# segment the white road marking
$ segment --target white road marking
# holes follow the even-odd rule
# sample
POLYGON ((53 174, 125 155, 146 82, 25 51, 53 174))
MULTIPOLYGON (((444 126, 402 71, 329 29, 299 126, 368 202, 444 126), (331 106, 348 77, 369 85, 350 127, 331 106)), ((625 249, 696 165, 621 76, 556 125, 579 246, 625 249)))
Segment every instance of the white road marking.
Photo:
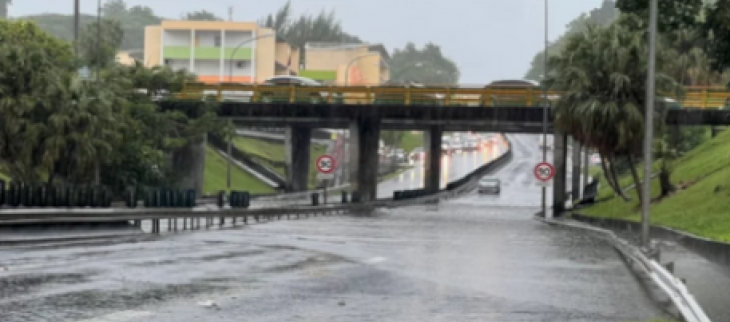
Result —
POLYGON ((78 322, 125 322, 132 321, 146 317, 152 315, 152 312, 140 311, 133 311, 129 310, 127 311, 121 311, 98 317, 94 318, 77 321, 78 322))
POLYGON ((370 264, 374 264, 382 262, 388 259, 384 258, 385 257, 374 257, 365 261, 365 263, 370 264))

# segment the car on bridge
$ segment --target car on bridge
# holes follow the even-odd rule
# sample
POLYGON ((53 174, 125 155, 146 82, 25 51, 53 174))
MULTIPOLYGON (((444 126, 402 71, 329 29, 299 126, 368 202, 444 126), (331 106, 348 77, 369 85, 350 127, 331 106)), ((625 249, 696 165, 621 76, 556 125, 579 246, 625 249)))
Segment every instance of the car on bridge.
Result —
POLYGON ((501 190, 501 181, 496 178, 484 177, 479 180, 477 190, 479 194, 483 193, 500 194, 501 190))
POLYGON ((425 150, 421 147, 417 147, 412 150, 409 156, 409 159, 412 161, 420 161, 425 159, 426 153, 425 155, 425 150))
MULTIPOLYGON (((320 82, 306 77, 285 75, 280 75, 269 78, 263 82, 262 87, 272 87, 261 91, 259 100, 266 103, 289 102, 290 96, 290 87, 321 87, 325 86, 320 82)), ((312 91, 296 92, 295 102, 321 103, 327 102, 329 93, 323 87, 322 91, 312 91)), ((335 97, 334 101, 340 101, 340 97, 335 97)))

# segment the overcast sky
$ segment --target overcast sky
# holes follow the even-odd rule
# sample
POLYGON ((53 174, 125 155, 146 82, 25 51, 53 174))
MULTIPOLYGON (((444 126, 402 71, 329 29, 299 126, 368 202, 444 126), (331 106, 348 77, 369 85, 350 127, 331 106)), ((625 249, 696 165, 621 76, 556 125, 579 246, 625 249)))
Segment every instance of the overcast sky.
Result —
MULTIPOLYGON (((408 40, 420 45, 429 41, 439 44, 446 55, 456 61, 461 70, 463 83, 483 84, 498 79, 522 78, 529 67, 532 58, 544 45, 544 0, 322 0, 291 0, 295 13, 309 12, 316 13, 324 9, 333 9, 341 20, 345 30, 369 42, 382 43, 390 50, 404 45, 408 40)), ((146 5, 152 8, 157 15, 174 19, 189 11, 204 9, 226 18, 229 6, 233 7, 233 19, 240 21, 254 21, 281 7, 287 0, 126 0, 128 5, 146 5)), ((564 32, 566 24, 579 15, 599 6, 603 0, 549 0, 549 38, 554 39, 564 32)), ((73 0, 14 0, 9 9, 11 16, 18 16, 43 13, 58 13, 71 14, 73 10, 73 0)), ((82 12, 92 14, 96 12, 97 0, 82 0, 82 12)))

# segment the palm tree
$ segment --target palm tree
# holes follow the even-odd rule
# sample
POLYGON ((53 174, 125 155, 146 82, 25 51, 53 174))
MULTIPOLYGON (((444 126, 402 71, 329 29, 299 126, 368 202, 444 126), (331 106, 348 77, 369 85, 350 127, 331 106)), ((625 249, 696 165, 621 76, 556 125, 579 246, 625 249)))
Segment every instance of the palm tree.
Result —
MULTIPOLYGON (((617 194, 628 201, 619 184, 614 164, 617 158, 622 157, 626 158, 636 185, 640 186, 640 179, 636 170, 636 157, 642 149, 642 145, 645 86, 647 49, 643 32, 639 32, 642 21, 633 15, 624 15, 616 22, 606 27, 591 25, 584 31, 570 36, 567 40, 561 55, 551 58, 546 84, 553 89, 565 91, 555 107, 555 125, 557 129, 571 136, 583 145, 596 149, 603 158, 602 166, 608 182, 617 194)), ((677 92, 678 86, 666 75, 659 73, 657 77, 657 92, 677 92)))

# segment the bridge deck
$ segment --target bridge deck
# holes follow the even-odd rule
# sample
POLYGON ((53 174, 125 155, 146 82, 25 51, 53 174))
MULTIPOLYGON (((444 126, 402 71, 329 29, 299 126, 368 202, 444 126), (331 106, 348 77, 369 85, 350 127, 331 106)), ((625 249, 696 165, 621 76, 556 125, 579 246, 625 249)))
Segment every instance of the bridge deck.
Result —
MULTIPOLYGON (((478 88, 452 87, 422 87, 366 86, 347 86, 295 87, 266 85, 222 84, 213 85, 196 83, 187 85, 177 96, 183 99, 200 99, 205 98, 220 101, 263 103, 319 103, 355 105, 363 104, 368 105, 443 106, 529 107, 540 106, 543 101, 559 99, 561 92, 549 91, 546 98, 544 92, 538 88, 494 87, 478 88)), ((722 109, 730 100, 730 91, 723 88, 707 87, 691 87, 680 97, 667 96, 677 101, 683 109, 722 109)))

